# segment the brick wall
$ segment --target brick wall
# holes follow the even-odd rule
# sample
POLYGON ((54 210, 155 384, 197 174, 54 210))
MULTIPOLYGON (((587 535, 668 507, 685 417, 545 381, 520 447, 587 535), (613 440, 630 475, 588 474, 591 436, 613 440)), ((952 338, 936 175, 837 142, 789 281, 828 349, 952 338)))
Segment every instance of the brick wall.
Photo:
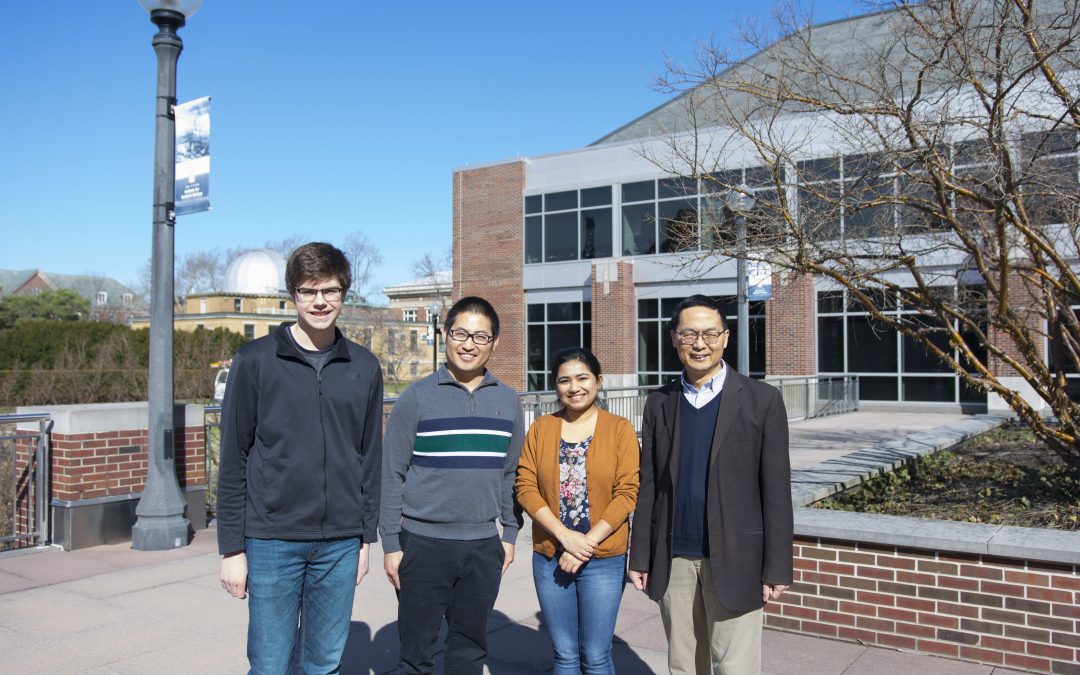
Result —
POLYGON ((604 374, 637 375, 637 306, 632 263, 628 261, 598 261, 593 263, 592 302, 592 350, 599 359, 604 374))
MULTIPOLYGON (((147 429, 126 429, 72 434, 52 433, 52 498, 71 501, 143 492, 147 474, 147 429)), ((175 429, 176 474, 181 488, 206 486, 205 463, 205 439, 203 426, 175 429)))
POLYGON ((779 601, 766 606, 765 625, 776 629, 923 652, 1006 667, 1046 673, 1080 673, 1080 569, 1074 566, 980 555, 928 551, 824 539, 796 537, 795 544, 795 584, 779 601))
POLYGON ((453 296, 455 300, 468 295, 479 295, 492 303, 499 315, 501 326, 499 343, 488 366, 499 379, 517 390, 525 390, 525 308, 522 271, 524 257, 523 246, 522 200, 525 178, 525 162, 516 161, 503 164, 455 172, 453 192, 453 296))
POLYGON ((780 275, 773 274, 773 297, 766 302, 766 372, 768 376, 812 376, 816 374, 816 297, 813 276, 802 275, 784 280, 780 280, 780 275))
MULTIPOLYGON (((1018 322, 1025 324, 1031 334, 1038 335, 1044 331, 1044 311, 1040 305, 1038 288, 1033 284, 1024 280, 1018 273, 1009 273, 1010 294, 1009 310, 1015 313, 1018 322)), ((1020 355, 1014 339, 1006 332, 990 325, 987 336, 989 343, 998 346, 1009 355, 1020 355)), ((1016 371, 998 359, 991 356, 989 365, 991 372, 996 376, 1017 376, 1016 371)), ((1044 340, 1036 340, 1036 348, 1042 358, 1045 358, 1044 340)), ((988 311, 995 312, 997 307, 991 306, 988 311)))

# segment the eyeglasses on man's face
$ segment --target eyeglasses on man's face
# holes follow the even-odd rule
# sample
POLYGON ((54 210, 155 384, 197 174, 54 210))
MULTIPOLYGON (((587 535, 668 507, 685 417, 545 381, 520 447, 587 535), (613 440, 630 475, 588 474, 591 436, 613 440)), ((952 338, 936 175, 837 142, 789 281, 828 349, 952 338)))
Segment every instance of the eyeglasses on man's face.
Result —
POLYGON ((489 334, 480 332, 476 333, 472 333, 460 328, 456 328, 448 331, 448 336, 453 340, 457 342, 465 342, 471 338, 476 346, 484 346, 493 342, 495 338, 489 334))
POLYGON ((711 346, 717 344, 721 338, 727 331, 708 330, 703 332, 688 329, 676 332, 677 338, 680 344, 688 346, 696 344, 699 338, 707 345, 711 346))
POLYGON ((325 302, 336 302, 342 299, 343 289, 339 287, 333 287, 317 289, 304 287, 300 287, 296 289, 296 293, 303 302, 308 303, 315 301, 317 295, 321 294, 325 302))

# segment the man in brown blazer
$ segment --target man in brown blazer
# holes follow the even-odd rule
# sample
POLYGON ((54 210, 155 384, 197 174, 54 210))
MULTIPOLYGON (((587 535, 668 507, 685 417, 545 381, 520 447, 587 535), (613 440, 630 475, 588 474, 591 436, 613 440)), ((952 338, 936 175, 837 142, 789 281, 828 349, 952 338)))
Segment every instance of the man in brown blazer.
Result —
POLYGON ((669 326, 672 341, 685 368, 679 381, 670 383, 649 395, 643 414, 640 494, 634 517, 628 571, 634 585, 659 603, 669 646, 670 673, 758 673, 761 668, 762 606, 781 595, 792 582, 793 515, 790 494, 787 413, 777 388, 734 372, 721 358, 730 334, 719 302, 697 294, 681 302, 674 310, 669 326))

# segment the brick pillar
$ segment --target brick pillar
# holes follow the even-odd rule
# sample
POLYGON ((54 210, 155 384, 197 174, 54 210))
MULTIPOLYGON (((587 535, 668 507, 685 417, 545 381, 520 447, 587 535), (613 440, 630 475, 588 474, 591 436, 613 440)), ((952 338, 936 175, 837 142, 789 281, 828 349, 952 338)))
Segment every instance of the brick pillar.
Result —
POLYGON ((499 343, 488 366, 496 376, 510 386, 520 391, 525 390, 525 305, 522 273, 524 256, 523 237, 522 203, 525 180, 525 163, 521 160, 498 165, 455 172, 453 194, 453 296, 455 300, 468 295, 478 295, 492 303, 499 315, 501 324, 499 343))
POLYGON ((766 373, 768 377, 783 376, 816 376, 816 297, 814 281, 811 275, 792 276, 785 280, 781 280, 781 274, 773 274, 773 297, 766 302, 766 373))
MULTIPOLYGON (((19 408, 20 413, 49 413, 54 423, 51 439, 51 493, 48 501, 52 502, 53 540, 68 549, 128 540, 135 520, 134 509, 147 477, 147 428, 148 412, 146 403, 60 405, 40 408, 19 408)), ((176 472, 180 487, 188 502, 188 517, 196 530, 205 528, 205 502, 207 489, 205 436, 202 405, 177 405, 175 417, 177 425, 174 431, 176 472)))
POLYGON ((633 273, 634 267, 632 261, 602 260, 593 263, 592 284, 592 350, 600 361, 604 375, 605 384, 608 388, 637 386, 637 307, 633 273))
MULTIPOLYGON (((1014 272, 1008 276, 1009 290, 1009 309, 1015 313, 1019 322, 1026 325, 1029 332, 1038 335, 1045 331, 1045 315, 1039 301, 1040 292, 1037 286, 1025 280, 1018 274, 1014 272)), ((999 359, 991 356, 988 365, 992 374, 1000 381, 1011 389, 1018 391, 1037 411, 1049 408, 1046 402, 1038 396, 1028 383, 1016 374, 1014 370, 999 359)), ((987 336, 990 343, 997 346, 1022 363, 1026 360, 1020 353, 1015 341, 1009 334, 992 325, 988 327, 987 336)), ((1000 396, 990 392, 988 396, 988 412, 1012 410, 1000 396)), ((1046 356, 1043 340, 1037 340, 1036 347, 1039 357, 1045 360, 1046 356)), ((991 316, 998 310, 995 302, 987 308, 991 316)))

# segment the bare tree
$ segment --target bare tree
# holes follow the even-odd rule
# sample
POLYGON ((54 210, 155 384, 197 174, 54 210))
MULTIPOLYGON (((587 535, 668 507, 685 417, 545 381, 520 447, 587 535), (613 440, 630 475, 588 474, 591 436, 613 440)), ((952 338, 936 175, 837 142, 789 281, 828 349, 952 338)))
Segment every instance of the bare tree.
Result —
POLYGON ((341 247, 349 259, 352 269, 352 289, 362 302, 366 302, 367 297, 371 291, 372 276, 375 268, 382 264, 383 256, 375 245, 361 231, 355 230, 344 237, 341 247))
POLYGON ((442 253, 436 256, 429 252, 411 262, 410 269, 416 279, 430 282, 432 289, 432 294, 441 308, 445 309, 449 307, 452 293, 452 286, 447 279, 441 279, 439 273, 446 273, 452 270, 452 247, 447 247, 442 253))
POLYGON ((883 12, 840 23, 812 26, 796 5, 780 6, 768 26, 747 26, 734 50, 703 44, 694 65, 671 64, 660 86, 682 93, 671 106, 661 150, 643 148, 650 160, 704 195, 702 209, 666 224, 673 249, 696 250, 689 265, 700 272, 740 252, 733 216, 723 204, 730 193, 750 193, 757 202, 749 218, 744 258, 771 262, 781 281, 793 282, 807 275, 844 292, 870 315, 875 327, 898 332, 958 373, 970 387, 999 396, 1072 467, 1080 469, 1080 406, 1069 395, 1065 373, 1080 373, 1080 323, 1074 308, 1080 305, 1080 193, 1077 160, 1080 8, 1075 0, 943 0, 939 2, 890 4, 883 12), (1053 424, 1031 400, 1044 400, 1057 420, 1053 424), (1035 396, 1022 396, 1018 382, 1035 396))

